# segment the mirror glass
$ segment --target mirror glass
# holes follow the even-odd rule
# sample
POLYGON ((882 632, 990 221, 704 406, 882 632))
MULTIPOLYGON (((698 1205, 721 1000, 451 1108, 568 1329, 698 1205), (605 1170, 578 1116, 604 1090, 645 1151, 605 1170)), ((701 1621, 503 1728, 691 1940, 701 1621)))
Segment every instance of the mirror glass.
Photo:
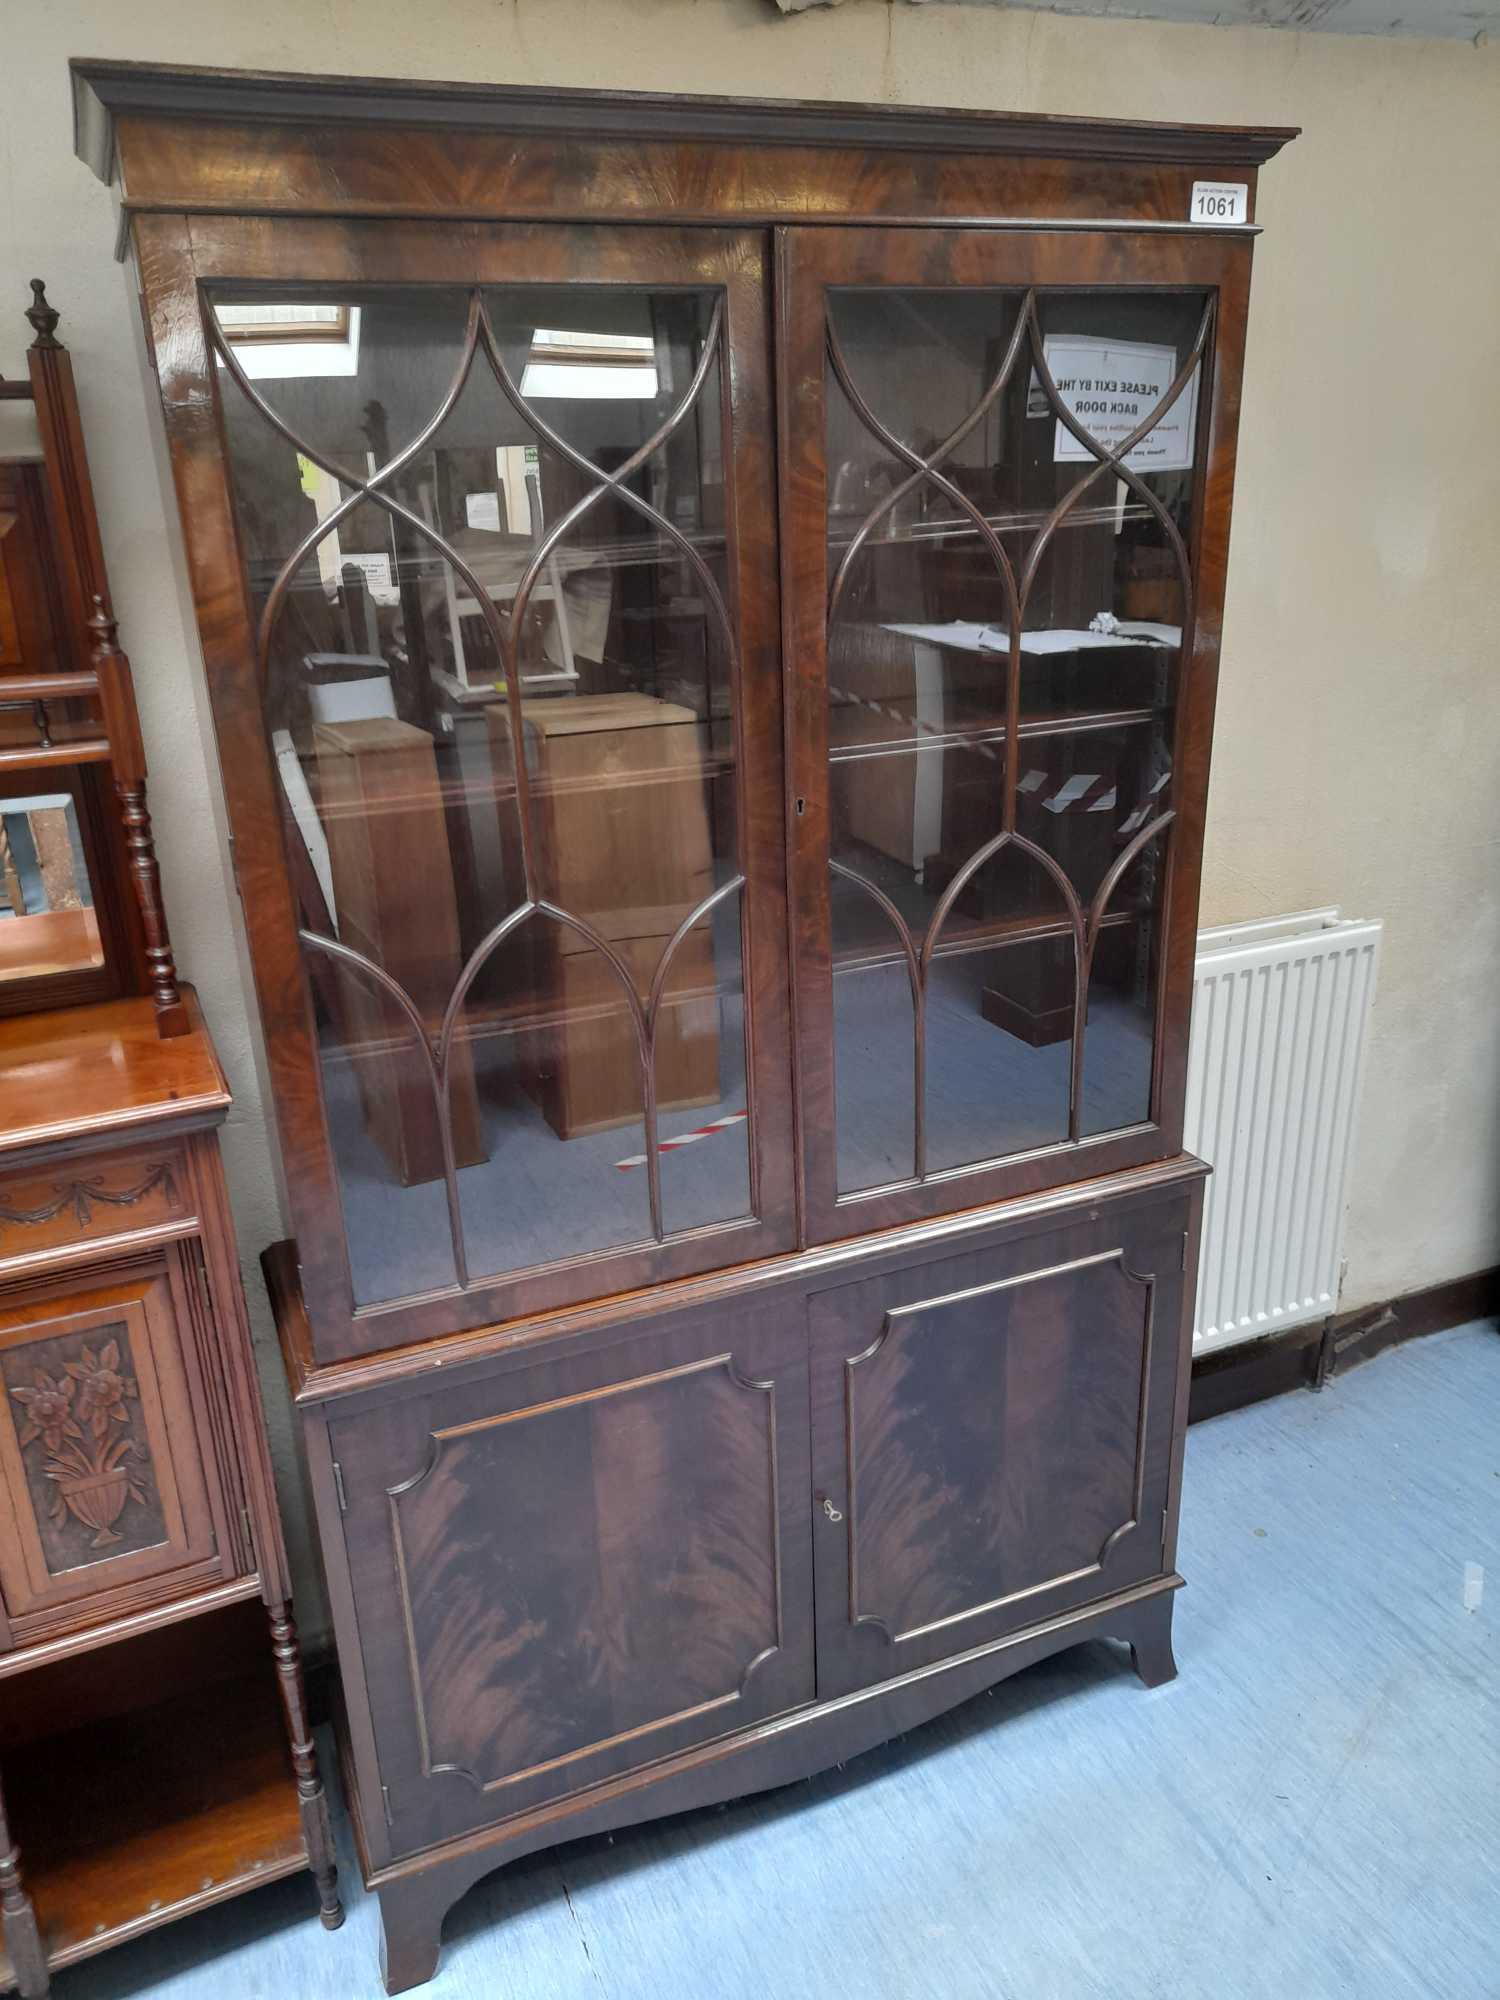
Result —
POLYGON ((67 793, 39 792, 0 796, 0 980, 11 981, 52 975, 102 965, 103 955, 89 874, 73 798, 67 793))

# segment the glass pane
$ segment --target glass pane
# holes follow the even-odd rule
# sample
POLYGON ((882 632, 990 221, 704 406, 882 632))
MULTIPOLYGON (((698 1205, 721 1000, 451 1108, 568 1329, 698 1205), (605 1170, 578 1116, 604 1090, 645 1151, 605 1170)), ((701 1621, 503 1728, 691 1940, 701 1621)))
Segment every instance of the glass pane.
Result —
POLYGON ((717 294, 578 285, 461 291, 403 288, 224 295, 218 302, 234 363, 218 370, 236 501, 263 638, 264 699, 305 928, 331 943, 307 952, 358 1301, 517 1270, 748 1214, 750 1207, 736 787, 717 294), (648 1089, 654 1092, 657 1149, 647 1161, 648 1089))
POLYGON ((751 1213, 746 1077, 745 1002, 741 960, 741 915, 738 895, 727 899, 683 937, 664 981, 655 1042, 663 1209, 668 1229, 681 1230, 751 1213))
POLYGON ((926 1167, 934 1172, 1068 1138, 1070 1062, 1074 993, 1074 939, 1060 892, 1032 856, 1009 844, 987 858, 960 886, 939 935, 927 981, 926 1167))
MULTIPOLYGON (((1104 467, 1068 429, 1033 377, 1025 426, 1028 473, 1041 506, 1073 504, 1035 563, 1022 631, 1022 763, 1017 828, 1058 862, 1091 912, 1092 955, 1078 1129, 1084 1137, 1149 1119, 1167 831, 1160 818, 1172 808, 1172 758, 1182 641, 1190 583, 1185 554, 1192 542, 1198 375, 1194 369, 1164 416, 1125 458, 1133 482, 1104 467)), ((1203 294, 1042 294, 1037 305, 1045 358, 1062 403, 1100 444, 1117 451, 1166 399, 1187 367, 1205 315, 1203 294)))
POLYGON ((836 875, 830 887, 834 977, 836 1127, 839 1187, 846 1190, 863 1189, 910 1178, 915 1170, 915 1040, 911 977, 898 932, 880 904, 856 883, 836 875))
MULTIPOLYGON (((836 290, 829 300, 828 408, 830 825, 835 874, 879 890, 919 952, 928 940, 923 1102, 915 1143, 919 1173, 970 1164, 1149 1117, 1161 866, 1132 859, 1134 842, 1162 845, 1187 586, 1199 376, 1190 365, 1207 303, 1202 293, 836 290), (1079 971, 1091 967, 1084 1060, 1072 1060, 1079 971), (1068 417, 1125 460, 1129 481, 1069 426, 1068 417)), ((852 1192, 878 1156, 899 1157, 912 1140, 911 1062, 873 1074, 849 1097, 867 1029, 842 990, 892 923, 872 894, 836 910, 833 953, 839 1114, 858 1118, 859 1144, 839 1144, 839 1189, 852 1192)), ((889 980, 888 1039, 895 1035, 896 982, 889 980)))
POLYGON ((66 793, 14 793, 0 797, 0 981, 21 980, 102 965, 103 956, 90 879, 73 797, 66 793))
POLYGON ((1084 1137, 1146 1121, 1150 1113, 1165 870, 1162 842, 1154 840, 1130 863, 1098 933, 1090 975, 1079 1128, 1084 1137))

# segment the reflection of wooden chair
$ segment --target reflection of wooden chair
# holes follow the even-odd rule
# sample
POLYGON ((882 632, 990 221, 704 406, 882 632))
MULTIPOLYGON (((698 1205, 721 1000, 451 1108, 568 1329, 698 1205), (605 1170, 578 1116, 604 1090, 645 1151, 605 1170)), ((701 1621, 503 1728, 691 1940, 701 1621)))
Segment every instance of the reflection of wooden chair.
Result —
MULTIPOLYGON (((365 954, 397 980, 414 1001, 430 1036, 435 1035, 461 967, 457 909, 433 743, 426 731, 389 716, 315 723, 313 733, 318 779, 318 813, 327 848, 327 879, 332 889, 330 913, 339 941, 365 954)), ((366 1126, 404 1185, 435 1179, 443 1172, 440 1136, 423 1066, 412 1048, 410 1024, 367 976, 334 972, 342 997, 336 1022, 355 1063, 366 1126)), ((450 1111, 457 1164, 470 1165, 485 1157, 472 1064, 467 1044, 459 1043, 450 1065, 450 1111)))
POLYGON ((15 865, 4 815, 0 812, 0 905, 13 916, 23 916, 26 911, 26 900, 18 869, 15 865))
POLYGON ((80 842, 75 841, 71 795, 47 793, 0 799, 0 902, 16 914, 76 912, 85 906, 79 882, 87 883, 87 867, 80 842))

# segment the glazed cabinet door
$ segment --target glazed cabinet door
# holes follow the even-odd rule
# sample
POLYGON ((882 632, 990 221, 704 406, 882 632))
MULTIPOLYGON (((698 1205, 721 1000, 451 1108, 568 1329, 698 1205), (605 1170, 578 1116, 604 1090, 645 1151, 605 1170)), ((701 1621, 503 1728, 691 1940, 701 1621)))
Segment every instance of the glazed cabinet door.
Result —
POLYGON ((808 1230, 814 1241, 846 1236, 1169 1156, 1179 1149, 1203 811, 1222 596, 1250 244, 1244 237, 1077 231, 829 229, 782 231, 778 262, 798 1055, 808 1230))
POLYGON ((320 1358, 363 1352, 768 1254, 794 1242, 766 237, 728 231, 147 218, 137 237, 202 623, 310 1317, 320 1358))
POLYGON ((820 1700, 917 1670, 1164 1571, 1181 1417, 1183 1286, 1190 1223, 1188 1196, 1096 1219, 826 1290, 810 1301, 820 1700))
POLYGON ((806 1360, 795 1315, 738 1311, 667 1319, 608 1344, 489 1368, 333 1421, 330 1428, 374 1750, 394 1853, 511 1816, 813 1699, 806 1360))

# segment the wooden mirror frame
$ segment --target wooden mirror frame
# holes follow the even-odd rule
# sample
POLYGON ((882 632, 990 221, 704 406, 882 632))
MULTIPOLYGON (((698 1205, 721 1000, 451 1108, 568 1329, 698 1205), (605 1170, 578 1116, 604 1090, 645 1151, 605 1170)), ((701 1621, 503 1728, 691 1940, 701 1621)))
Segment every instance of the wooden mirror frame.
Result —
POLYGON ((23 672, 0 671, 0 714, 29 713, 30 741, 0 741, 0 784, 12 774, 45 773, 47 783, 72 796, 98 922, 101 963, 0 981, 0 1018, 137 994, 152 996, 160 1033, 173 1036, 189 1028, 166 925, 146 796, 144 756, 128 658, 118 646, 70 356, 54 333, 60 316, 47 300, 43 280, 33 279, 26 317, 33 329, 26 381, 0 379, 0 400, 33 403, 42 452, 0 461, 13 474, 19 514, 30 544, 26 566, 34 586, 20 640, 23 672), (52 705, 75 704, 88 712, 85 722, 70 716, 54 737, 52 705))

